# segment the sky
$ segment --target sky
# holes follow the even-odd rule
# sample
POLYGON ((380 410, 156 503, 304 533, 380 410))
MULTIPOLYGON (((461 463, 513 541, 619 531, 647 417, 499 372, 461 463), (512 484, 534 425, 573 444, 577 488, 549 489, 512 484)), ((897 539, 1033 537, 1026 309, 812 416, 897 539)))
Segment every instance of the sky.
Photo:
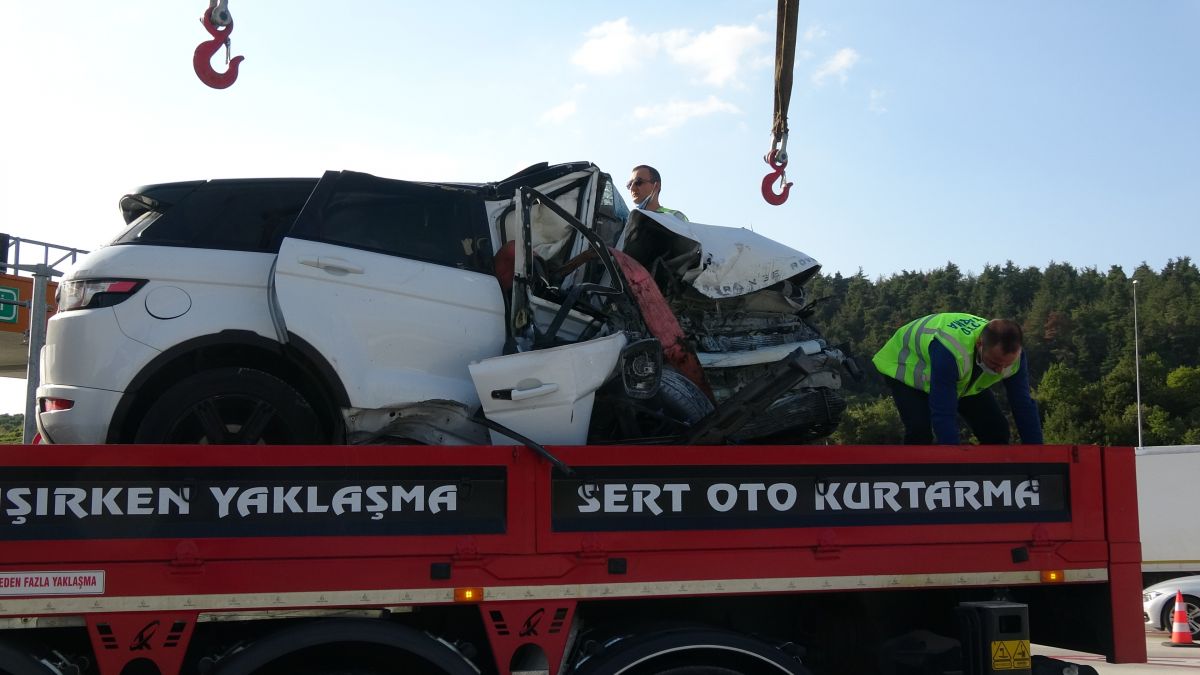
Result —
MULTIPOLYGON (((224 91, 206 88, 192 72, 192 51, 209 36, 198 21, 207 1, 124 0, 118 3, 69 1, 8 3, 8 54, 0 147, 0 232, 90 250, 110 241, 122 228, 119 197, 142 184, 202 178, 317 175, 326 170, 351 169, 404 180, 495 181, 536 162, 592 161, 624 183, 633 164, 653 164, 663 175, 661 202, 698 222, 751 228, 817 258, 827 273, 882 275, 954 265, 967 273, 1010 261, 1024 267, 1063 261, 1081 267, 1161 267, 1170 259, 1194 255, 1200 243, 1200 0, 969 3, 951 0, 913 2, 801 1, 789 117, 789 201, 768 206, 760 194, 773 115, 775 1, 761 0, 554 3, 230 0, 232 54, 245 56, 236 83, 224 91)), ((22 410, 23 381, 0 378, 0 412, 22 410)))

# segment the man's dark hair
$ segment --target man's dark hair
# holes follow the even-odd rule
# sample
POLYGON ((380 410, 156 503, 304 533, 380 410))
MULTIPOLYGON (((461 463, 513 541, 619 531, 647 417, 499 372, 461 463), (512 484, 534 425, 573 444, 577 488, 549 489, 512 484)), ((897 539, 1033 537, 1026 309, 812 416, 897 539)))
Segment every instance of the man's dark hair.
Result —
POLYGON ((650 175, 652 181, 657 182, 661 182, 661 177, 659 171, 653 167, 644 164, 635 166, 631 171, 636 172, 641 169, 647 170, 650 175))
POLYGON ((999 344, 1004 354, 1011 354, 1022 348, 1023 342, 1023 331, 1018 323, 1009 319, 995 319, 988 322, 981 333, 982 346, 986 350, 990 350, 999 344))

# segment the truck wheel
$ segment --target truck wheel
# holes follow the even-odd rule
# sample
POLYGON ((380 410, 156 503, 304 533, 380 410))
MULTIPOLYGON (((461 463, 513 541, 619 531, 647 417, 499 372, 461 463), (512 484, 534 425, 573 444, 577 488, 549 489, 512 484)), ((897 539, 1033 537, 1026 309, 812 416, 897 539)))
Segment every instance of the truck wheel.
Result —
POLYGON ((135 443, 228 444, 314 444, 324 440, 315 412, 305 398, 286 382, 260 370, 238 367, 230 367, 205 371, 183 379, 163 393, 147 412, 135 435, 135 443))
POLYGON ((732 670, 725 668, 716 667, 716 665, 682 665, 682 667, 663 670, 654 670, 655 675, 743 675, 743 670, 732 670))
POLYGON ((770 645, 745 635, 720 629, 687 629, 653 634, 616 643, 608 654, 604 654, 578 671, 581 675, 810 675, 810 671, 799 662, 770 645))
POLYGON ((52 671, 41 662, 25 650, 10 646, 0 641, 0 675, 51 675, 52 671))
MULTIPOLYGON (((1194 640, 1200 640, 1200 598, 1189 595, 1183 596, 1185 610, 1189 627, 1194 640)), ((1163 608, 1162 624, 1168 633, 1172 632, 1175 601, 1170 599, 1163 608)))
POLYGON ((479 670, 456 649, 434 635, 406 626, 377 619, 321 619, 306 623, 284 627, 251 643, 244 649, 218 662, 211 675, 382 675, 394 673, 417 675, 478 675, 479 670))

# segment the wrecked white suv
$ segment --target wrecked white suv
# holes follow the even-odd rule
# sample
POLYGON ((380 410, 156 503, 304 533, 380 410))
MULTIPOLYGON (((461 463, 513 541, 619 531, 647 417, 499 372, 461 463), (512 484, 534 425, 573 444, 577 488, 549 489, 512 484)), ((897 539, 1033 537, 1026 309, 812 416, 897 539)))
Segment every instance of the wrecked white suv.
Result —
POLYGON ((90 255, 60 283, 59 311, 50 321, 38 399, 38 430, 49 443, 413 443, 436 444, 538 443, 806 441, 832 433, 844 405, 838 392, 844 369, 854 370, 853 361, 827 344, 805 318, 811 312, 802 285, 820 268, 814 259, 744 229, 720 228, 626 207, 610 177, 589 163, 534 166, 497 183, 459 184, 390 180, 354 172, 328 172, 320 179, 211 180, 146 186, 120 200, 127 229, 109 245, 90 255))

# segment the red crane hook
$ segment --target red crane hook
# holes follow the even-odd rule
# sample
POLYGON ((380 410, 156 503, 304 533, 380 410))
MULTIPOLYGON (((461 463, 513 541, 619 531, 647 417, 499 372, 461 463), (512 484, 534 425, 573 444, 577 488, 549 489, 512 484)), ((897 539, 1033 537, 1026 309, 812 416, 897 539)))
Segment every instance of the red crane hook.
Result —
POLYGON ((215 89, 223 89, 229 87, 237 80, 239 63, 244 60, 243 56, 236 56, 231 59, 227 58, 228 68, 226 72, 220 74, 214 70, 211 64, 212 57, 224 46, 228 51, 229 37, 233 29, 233 22, 230 16, 228 23, 223 28, 214 24, 212 20, 213 9, 206 10, 201 19, 202 23, 213 38, 199 44, 194 53, 193 64, 195 72, 201 81, 208 86, 215 89))
POLYGON ((775 161, 777 150, 773 149, 763 158, 773 170, 765 176, 762 182, 762 195, 765 201, 772 205, 782 205, 788 198, 792 182, 787 182, 785 172, 787 164, 786 160, 779 162, 775 161), (776 183, 782 185, 781 193, 775 194, 774 188, 776 183))

